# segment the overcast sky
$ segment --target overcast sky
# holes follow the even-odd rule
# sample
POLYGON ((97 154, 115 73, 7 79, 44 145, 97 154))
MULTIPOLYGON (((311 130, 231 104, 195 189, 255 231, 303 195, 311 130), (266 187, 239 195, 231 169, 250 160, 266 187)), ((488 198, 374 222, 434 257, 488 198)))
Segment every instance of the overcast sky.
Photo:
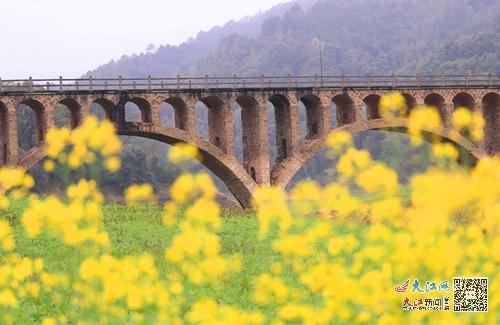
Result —
POLYGON ((216 25, 221 25, 232 19, 236 20, 269 8, 278 3, 287 2, 285 0, 101 0, 0 0, 0 75, 1 79, 24 78, 31 76, 35 78, 63 77, 76 77, 112 59, 117 59, 124 54, 140 53, 145 50, 148 44, 178 44, 197 34, 201 30, 205 31, 216 25))

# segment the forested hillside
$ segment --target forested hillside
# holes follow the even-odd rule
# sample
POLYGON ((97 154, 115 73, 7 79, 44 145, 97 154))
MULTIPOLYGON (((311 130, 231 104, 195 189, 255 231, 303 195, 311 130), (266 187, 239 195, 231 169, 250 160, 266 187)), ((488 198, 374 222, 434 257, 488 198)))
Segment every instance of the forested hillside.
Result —
MULTIPOLYGON (((343 74, 440 73, 454 74, 473 73, 500 73, 499 55, 500 51, 500 2, 494 0, 300 0, 279 5, 270 10, 236 22, 232 21, 221 27, 215 27, 178 46, 162 45, 150 48, 146 53, 125 55, 121 59, 107 63, 86 74, 96 77, 115 77, 119 75, 133 77, 153 76, 198 75, 228 76, 233 75, 257 75, 314 74, 320 71, 318 43, 322 43, 324 55, 324 69, 326 74, 343 74)), ((114 189, 124 189, 132 180, 150 182, 158 189, 166 189, 170 180, 178 171, 166 165, 164 152, 168 146, 141 139, 126 139, 127 143, 123 156, 124 169, 121 174, 105 180, 114 189)), ((385 160, 405 177, 424 167, 426 162, 423 154, 408 146, 404 135, 375 132, 368 132, 357 135, 357 145, 369 149, 376 158, 385 160)), ((329 173, 325 159, 321 155, 308 163, 297 178, 306 177, 325 180, 329 173)), ((239 108, 235 107, 235 124, 236 154, 241 160, 241 131, 238 119, 239 108)), ((200 107, 198 116, 200 136, 206 135, 206 112, 200 107)), ((274 143, 272 110, 270 109, 270 143, 272 149, 274 143)), ((173 117, 162 113, 162 119, 168 123, 173 117)), ((51 180, 38 180, 46 186, 51 180)))
POLYGON ((500 2, 493 0, 323 0, 311 5, 311 0, 306 2, 290 3, 278 6, 266 12, 238 22, 231 22, 221 27, 216 27, 179 46, 161 46, 154 52, 129 56, 102 66, 90 73, 96 76, 131 76, 188 74, 193 75, 230 75, 234 73, 242 75, 279 74, 313 74, 319 72, 319 64, 317 38, 323 43, 325 56, 325 74, 415 73, 433 65, 447 71, 446 61, 451 60, 457 61, 453 66, 457 73, 472 72, 487 72, 498 68, 498 51, 484 43, 492 33, 498 40, 497 30, 500 19, 500 2), (489 54, 487 64, 473 64, 482 62, 483 50, 489 54), (464 49, 455 54, 455 58, 451 58, 447 50, 464 49), (465 54, 468 60, 462 64, 455 59, 465 54), (467 46, 472 52, 466 51, 467 46))

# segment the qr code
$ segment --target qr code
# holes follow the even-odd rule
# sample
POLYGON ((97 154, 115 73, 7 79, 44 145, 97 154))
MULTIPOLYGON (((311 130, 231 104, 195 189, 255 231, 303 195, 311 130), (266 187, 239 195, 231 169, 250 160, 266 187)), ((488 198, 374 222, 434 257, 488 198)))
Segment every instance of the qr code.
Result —
POLYGON ((454 312, 488 312, 488 277, 455 277, 453 280, 453 308, 454 312))

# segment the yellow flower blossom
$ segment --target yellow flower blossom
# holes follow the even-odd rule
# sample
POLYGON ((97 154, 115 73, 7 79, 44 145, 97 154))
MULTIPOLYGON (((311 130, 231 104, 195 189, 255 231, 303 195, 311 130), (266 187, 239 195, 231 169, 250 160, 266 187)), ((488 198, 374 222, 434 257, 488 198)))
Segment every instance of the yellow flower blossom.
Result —
POLYGON ((431 132, 437 130, 440 126, 441 122, 441 118, 436 108, 432 107, 427 107, 425 106, 414 109, 410 112, 408 128, 408 133, 413 144, 418 145, 422 144, 422 131, 429 131, 431 132))
POLYGON ((355 149, 351 147, 347 151, 340 159, 337 164, 337 169, 342 177, 349 178, 353 176, 355 172, 368 166, 371 160, 370 155, 367 151, 355 149))
POLYGON ((352 134, 346 131, 332 131, 327 138, 326 143, 329 148, 334 152, 332 153, 339 153, 341 152, 348 147, 352 145, 352 134))
POLYGON ((407 108, 406 103, 404 96, 399 93, 393 92, 395 93, 390 93, 382 96, 379 103, 379 112, 381 117, 386 118, 391 118, 405 116, 407 108))
POLYGON ((455 146, 449 143, 437 143, 432 146, 432 153, 435 158, 440 159, 446 159, 457 160, 459 156, 458 150, 455 147, 455 146))
POLYGON ((178 164, 187 161, 196 160, 196 159, 200 160, 201 156, 197 149, 194 145, 187 143, 180 143, 173 146, 169 152, 168 158, 171 163, 178 164))
POLYGON ((136 204, 140 202, 147 202, 152 203, 156 202, 156 197, 155 199, 153 187, 149 184, 134 184, 127 188, 125 192, 125 201, 129 204, 136 204))

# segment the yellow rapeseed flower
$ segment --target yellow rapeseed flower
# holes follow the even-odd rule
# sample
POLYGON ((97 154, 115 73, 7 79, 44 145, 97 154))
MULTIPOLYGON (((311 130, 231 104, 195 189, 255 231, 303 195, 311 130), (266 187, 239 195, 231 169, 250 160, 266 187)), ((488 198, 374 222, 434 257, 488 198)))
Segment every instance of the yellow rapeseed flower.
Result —
POLYGON ((201 156, 198 151, 198 150, 194 145, 187 143, 180 143, 175 145, 170 149, 168 157, 169 161, 175 164, 177 164, 188 161, 196 160, 196 159, 200 160, 201 156))

